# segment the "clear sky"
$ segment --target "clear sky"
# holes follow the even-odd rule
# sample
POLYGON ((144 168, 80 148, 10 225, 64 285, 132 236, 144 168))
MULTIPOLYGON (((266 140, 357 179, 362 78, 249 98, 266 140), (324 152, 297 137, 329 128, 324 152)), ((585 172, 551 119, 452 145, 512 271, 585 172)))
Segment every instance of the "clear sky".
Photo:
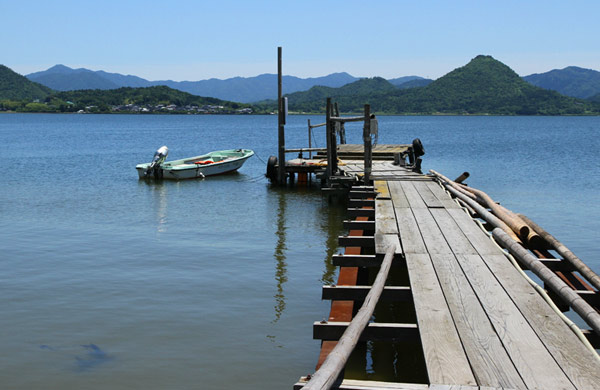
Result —
POLYGON ((407 1, 301 0, 291 1, 181 0, 177 1, 131 0, 74 1, 0 0, 0 62, 21 74, 44 70, 56 64, 135 75, 149 79, 195 80, 276 73, 277 46, 283 46, 283 73, 303 77, 313 77, 344 71, 358 77, 380 76, 390 78, 410 75, 437 78, 466 63, 478 54, 488 54, 505 63, 522 76, 572 65, 600 70, 600 0, 594 0, 499 0, 407 1))

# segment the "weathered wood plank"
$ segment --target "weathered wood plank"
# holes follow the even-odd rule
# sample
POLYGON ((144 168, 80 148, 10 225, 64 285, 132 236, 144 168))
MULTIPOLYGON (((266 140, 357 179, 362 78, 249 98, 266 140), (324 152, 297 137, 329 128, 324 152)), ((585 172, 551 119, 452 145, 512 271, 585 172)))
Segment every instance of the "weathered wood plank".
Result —
POLYGON ((408 200, 401 185, 399 181, 390 181, 388 183, 390 191, 390 196, 393 202, 395 208, 408 208, 409 206, 408 200))
POLYGON ((442 203, 444 207, 449 209, 456 208, 460 208, 460 206, 452 199, 450 195, 446 193, 444 189, 440 185, 437 181, 430 181, 425 183, 431 191, 442 203))
POLYGON ((550 389, 549 388, 571 389, 575 388, 526 320, 480 256, 476 255, 456 255, 457 260, 464 271, 479 300, 485 309, 486 313, 525 384, 530 388, 550 389))
POLYGON ((449 209, 448 212, 468 239, 471 244, 480 255, 489 254, 499 254, 501 251, 495 243, 491 240, 489 235, 485 233, 475 221, 462 209, 449 209))
POLYGON ((409 254, 405 255, 417 318, 429 380, 433 383, 477 384, 475 378, 470 367, 444 296, 429 256, 425 254, 409 254))
POLYGON ((398 228, 396 222, 396 218, 393 206, 392 200, 384 199, 377 199, 375 202, 375 212, 376 232, 384 234, 399 234, 398 228))
POLYGON ((445 206, 442 203, 434 194, 428 186, 431 182, 414 182, 413 185, 416 190, 419 194, 428 208, 441 208, 445 206))
POLYGON ((489 255, 482 256, 483 260, 532 327, 545 346, 565 373, 578 389, 590 389, 600 387, 600 363, 576 336, 543 299, 512 265, 503 254, 489 255))
POLYGON ((376 193, 378 193, 377 198, 382 199, 388 199, 390 198, 390 194, 387 181, 383 181, 375 180, 373 184, 374 184, 374 188, 376 193))
POLYGON ((410 207, 414 209, 418 209, 427 208, 427 206, 423 200, 414 186, 414 183, 410 181, 399 181, 400 184, 408 201, 410 207))
POLYGON ((411 209, 407 208, 395 208, 399 232, 400 242, 404 253, 418 253, 425 254, 428 253, 415 218, 411 209))
POLYGON ((453 253, 440 230, 429 209, 423 208, 416 208, 412 210, 427 249, 428 253, 453 253))
MULTIPOLYGON (((430 212, 445 238, 453 253, 458 254, 469 254, 474 255, 478 253, 475 249, 449 213, 447 209, 429 209, 430 212)), ((471 221, 471 224, 477 227, 474 221, 471 221)), ((484 234, 481 229, 479 233, 484 234)))
MULTIPOLYGON (((364 380, 360 380, 344 379, 337 389, 338 390, 383 390, 387 389, 394 390, 429 390, 429 385, 423 384, 388 382, 364 380)), ((300 381, 294 384, 294 390, 300 390, 309 380, 304 376, 300 381)), ((489 390, 495 390, 494 388, 489 390)))
POLYGON ((524 384, 482 306, 453 254, 447 253, 445 254, 431 254, 431 258, 459 335, 475 376, 479 385, 495 387, 526 388, 524 384))
POLYGON ((402 247, 400 243, 399 238, 397 234, 389 234, 375 233, 374 240, 375 244, 375 254, 385 254, 388 248, 392 246, 396 247, 395 252, 397 254, 402 254, 402 247))

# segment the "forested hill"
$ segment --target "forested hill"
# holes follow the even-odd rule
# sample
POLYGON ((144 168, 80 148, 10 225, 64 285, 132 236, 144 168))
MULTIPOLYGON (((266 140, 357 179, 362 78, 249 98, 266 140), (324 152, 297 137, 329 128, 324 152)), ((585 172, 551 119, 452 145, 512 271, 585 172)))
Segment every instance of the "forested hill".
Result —
MULTIPOLYGON (((391 114, 487 114, 510 115, 532 115, 599 114, 600 108, 597 104, 561 95, 554 91, 549 91, 532 85, 526 82, 507 66, 491 57, 479 55, 464 66, 456 69, 426 86, 408 89, 389 89, 387 85, 381 83, 381 89, 373 88, 364 93, 358 88, 356 94, 345 94, 342 89, 352 90, 356 83, 329 90, 329 96, 338 102, 341 110, 347 112, 360 112, 366 102, 372 105, 372 111, 391 114)), ((317 102, 310 98, 318 96, 314 88, 308 91, 288 95, 290 110, 305 112, 324 112, 325 100, 321 99, 317 102)))
POLYGON ((25 77, 13 71, 9 68, 3 65, 0 65, 0 99, 13 100, 27 100, 44 99, 53 91, 47 87, 29 80, 25 77))
POLYGON ((29 80, 4 66, 0 65, 0 111, 35 112, 131 112, 154 113, 210 113, 231 114, 240 113, 244 114, 253 112, 251 105, 232 102, 214 98, 197 96, 164 86, 141 88, 133 88, 127 87, 109 90, 83 90, 58 92, 29 80))

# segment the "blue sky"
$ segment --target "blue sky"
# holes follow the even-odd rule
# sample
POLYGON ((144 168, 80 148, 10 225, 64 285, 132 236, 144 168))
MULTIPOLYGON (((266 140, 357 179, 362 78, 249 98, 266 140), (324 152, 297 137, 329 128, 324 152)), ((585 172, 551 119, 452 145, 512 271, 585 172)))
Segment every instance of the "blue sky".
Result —
POLYGON ((0 0, 0 27, 3 36, 0 54, 1 63, 22 74, 43 70, 56 64, 135 75, 149 79, 195 80, 276 73, 277 46, 283 46, 283 73, 303 77, 312 77, 345 71, 355 76, 392 78, 408 75, 436 78, 466 63, 478 54, 488 54, 508 65, 521 75, 543 72, 572 65, 600 70, 600 0, 493 1, 401 1, 312 1, 237 1, 233 0, 201 1, 106 0, 93 2, 79 1, 28 1, 0 0))

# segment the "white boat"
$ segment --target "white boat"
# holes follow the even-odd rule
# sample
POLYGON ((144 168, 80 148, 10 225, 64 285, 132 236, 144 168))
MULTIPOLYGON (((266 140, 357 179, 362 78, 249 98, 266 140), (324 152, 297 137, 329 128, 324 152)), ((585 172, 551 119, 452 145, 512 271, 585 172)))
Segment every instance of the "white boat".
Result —
POLYGON ((249 158, 254 155, 254 151, 247 149, 237 149, 214 151, 203 155, 171 161, 165 161, 168 151, 168 147, 164 146, 157 150, 152 163, 143 163, 136 166, 137 171, 140 179, 169 179, 176 180, 189 179, 222 174, 238 170, 244 163, 249 158))

